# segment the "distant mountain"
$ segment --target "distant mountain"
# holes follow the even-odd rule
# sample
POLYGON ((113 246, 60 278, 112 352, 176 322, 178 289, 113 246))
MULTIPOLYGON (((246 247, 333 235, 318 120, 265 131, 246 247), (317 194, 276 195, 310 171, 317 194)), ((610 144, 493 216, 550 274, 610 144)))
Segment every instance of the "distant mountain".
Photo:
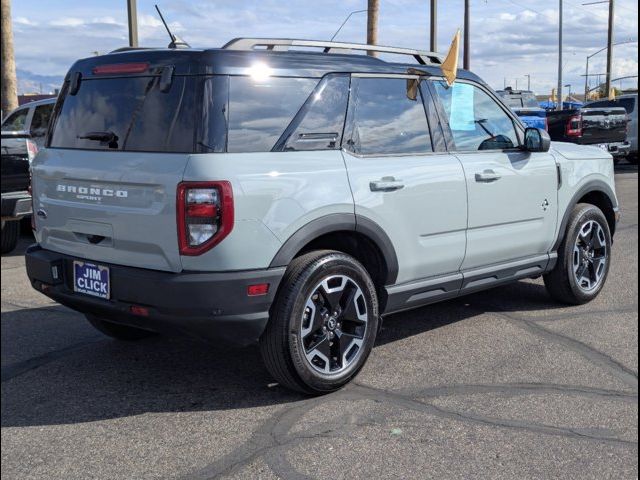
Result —
POLYGON ((55 90, 60 88, 63 82, 64 76, 52 75, 40 75, 26 70, 18 69, 16 70, 18 85, 18 94, 37 93, 54 93, 55 90))

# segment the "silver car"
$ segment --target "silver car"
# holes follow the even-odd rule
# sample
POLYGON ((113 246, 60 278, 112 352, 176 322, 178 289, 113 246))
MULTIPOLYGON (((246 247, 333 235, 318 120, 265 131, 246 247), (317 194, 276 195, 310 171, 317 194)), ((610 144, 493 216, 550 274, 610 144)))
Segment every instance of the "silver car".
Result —
POLYGON ((612 156, 599 148, 551 142, 546 131, 525 127, 489 86, 471 72, 460 70, 452 85, 443 77, 442 56, 435 53, 389 47, 286 39, 236 39, 219 49, 139 49, 88 58, 74 63, 66 77, 45 146, 32 163, 36 243, 26 253, 27 272, 34 289, 84 314, 97 329, 117 339, 134 340, 159 332, 181 332, 242 343, 259 342, 265 364, 279 384, 314 395, 340 388, 357 375, 371 351, 382 320, 386 315, 527 278, 543 276, 551 297, 568 304, 588 303, 598 295, 607 279, 618 212, 612 156), (403 55, 412 63, 392 63, 363 54, 372 50, 403 55))

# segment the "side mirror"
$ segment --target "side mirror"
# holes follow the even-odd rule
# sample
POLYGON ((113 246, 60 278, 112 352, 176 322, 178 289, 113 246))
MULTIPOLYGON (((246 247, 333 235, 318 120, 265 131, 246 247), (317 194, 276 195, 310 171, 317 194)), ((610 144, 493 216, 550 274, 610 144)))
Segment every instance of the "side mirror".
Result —
POLYGON ((547 152, 550 150, 551 140, 549 135, 546 130, 535 128, 526 128, 525 133, 524 145, 524 149, 529 152, 547 152))

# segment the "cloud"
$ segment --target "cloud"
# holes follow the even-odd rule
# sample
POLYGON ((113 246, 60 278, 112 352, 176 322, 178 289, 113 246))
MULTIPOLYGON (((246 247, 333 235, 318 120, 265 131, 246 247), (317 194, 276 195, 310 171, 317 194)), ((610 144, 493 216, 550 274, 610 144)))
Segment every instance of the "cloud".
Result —
MULTIPOLYGON (((162 9, 171 29, 195 47, 217 47, 238 36, 311 38, 329 39, 350 12, 366 7, 364 0, 294 0, 287 2, 279 0, 237 0, 230 2, 219 0, 163 0, 162 9)), ((471 35, 472 70, 495 87, 502 87, 503 83, 524 85, 524 74, 531 74, 532 87, 541 92, 549 91, 557 81, 558 21, 557 9, 538 6, 542 3, 555 6, 553 2, 528 2, 524 0, 492 0, 488 2, 471 1, 472 14, 471 35)), ((36 0, 13 2, 16 61, 19 68, 47 75, 64 75, 73 62, 96 51, 103 53, 127 45, 127 15, 124 1, 116 9, 112 3, 94 0, 52 0, 46 9, 36 0)), ((583 7, 578 0, 565 1, 564 37, 565 83, 582 83, 586 57, 607 44, 607 9, 601 5, 583 7)), ((384 0, 380 8, 379 43, 425 49, 429 46, 429 5, 423 0, 384 0)), ((140 0, 138 4, 139 37, 142 45, 165 47, 169 40, 151 2, 140 0)), ((441 50, 447 48, 456 29, 462 27, 463 2, 440 2, 438 43, 441 50)), ((616 40, 637 39, 637 3, 630 0, 617 0, 615 34, 616 40)), ((615 47, 614 72, 616 76, 637 73, 637 45, 615 47)), ((366 42, 366 14, 355 14, 344 27, 336 40, 366 42)), ((593 71, 604 69, 605 53, 592 58, 593 71)))

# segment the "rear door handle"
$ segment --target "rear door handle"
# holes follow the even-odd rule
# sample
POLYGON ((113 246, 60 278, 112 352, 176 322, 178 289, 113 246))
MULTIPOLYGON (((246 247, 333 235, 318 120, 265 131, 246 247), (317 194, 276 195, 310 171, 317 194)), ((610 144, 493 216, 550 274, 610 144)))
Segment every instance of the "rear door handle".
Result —
POLYGON ((403 182, 392 177, 384 177, 380 180, 370 182, 370 190, 374 192, 378 191, 381 192, 389 192, 396 191, 401 189, 405 186, 403 182))
POLYGON ((475 174, 475 178, 476 182, 481 182, 488 183, 496 181, 500 179, 501 177, 502 176, 496 173, 492 170, 485 170, 484 172, 478 173, 475 174))

